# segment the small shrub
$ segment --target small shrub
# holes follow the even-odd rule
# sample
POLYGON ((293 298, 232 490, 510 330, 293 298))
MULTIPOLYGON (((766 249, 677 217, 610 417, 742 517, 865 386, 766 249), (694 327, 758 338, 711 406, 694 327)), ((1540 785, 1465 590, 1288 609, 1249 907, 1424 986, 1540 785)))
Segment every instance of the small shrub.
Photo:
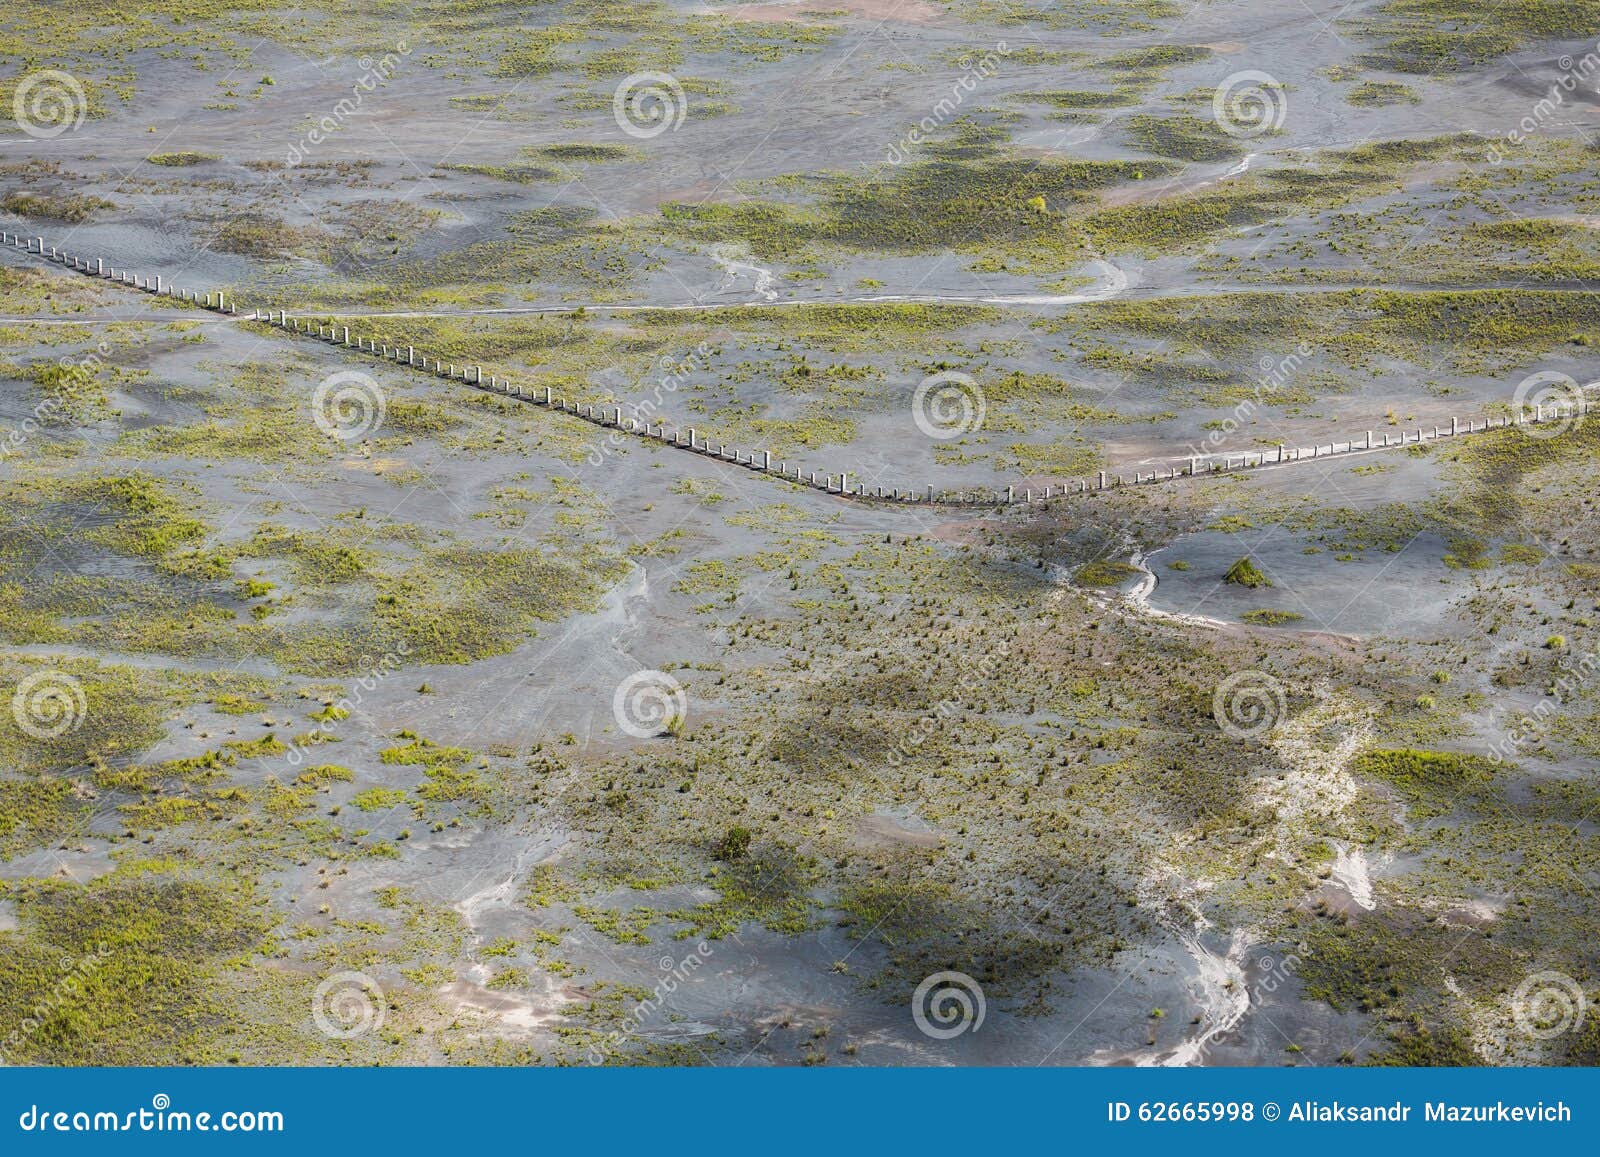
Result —
POLYGON ((1224 582, 1249 588, 1269 587, 1273 585, 1264 572, 1246 556, 1236 561, 1224 575, 1224 582))
POLYGON ((742 859, 748 852, 753 836, 749 830, 741 826, 733 826, 719 839, 713 851, 714 858, 720 861, 732 863, 742 859))

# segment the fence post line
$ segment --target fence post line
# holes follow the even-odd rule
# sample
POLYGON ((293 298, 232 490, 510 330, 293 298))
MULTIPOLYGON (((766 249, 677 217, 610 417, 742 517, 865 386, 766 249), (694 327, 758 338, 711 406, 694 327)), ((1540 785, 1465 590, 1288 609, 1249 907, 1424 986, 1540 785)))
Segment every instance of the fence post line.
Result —
MULTIPOLYGON (((1460 416, 1452 416, 1448 423, 1385 431, 1380 443, 1373 428, 1366 429, 1359 446, 1351 434, 1342 446, 1334 436, 1325 455, 1316 440, 1309 451, 1312 459, 1380 448, 1419 446, 1448 437, 1572 419, 1599 411, 1582 391, 1569 403, 1552 404, 1547 414, 1543 401, 1535 401, 1461 425, 1460 416)), ((45 238, 0 230, 0 244, 9 244, 84 274, 106 278, 132 288, 238 317, 241 309, 221 290, 183 289, 162 275, 142 275, 126 269, 118 271, 103 257, 81 257, 46 242, 45 238)), ((687 434, 626 417, 624 406, 575 403, 555 398, 552 385, 545 385, 541 404, 639 436, 654 438, 754 469, 774 471, 771 450, 741 450, 701 437, 697 428, 688 427, 687 434)), ((810 485, 842 496, 974 506, 1030 504, 1056 497, 1053 484, 1017 495, 1018 485, 988 484, 965 490, 939 490, 934 483, 925 484, 925 500, 916 488, 852 485, 849 470, 837 474, 809 475, 810 485)), ((250 306, 249 319, 351 348, 398 361, 401 348, 406 352, 405 365, 483 388, 485 381, 481 364, 463 364, 459 379, 454 364, 419 356, 414 345, 392 347, 351 334, 351 326, 313 323, 308 319, 292 318, 285 310, 250 306)), ((1304 460, 1307 450, 1298 446, 1291 452, 1281 440, 1267 451, 1247 452, 1236 462, 1229 456, 1189 454, 1187 476, 1198 477, 1200 458, 1206 458, 1209 476, 1304 460)), ((1131 479, 1122 474, 1100 469, 1091 477, 1068 480, 1061 489, 1062 496, 1177 479, 1185 473, 1180 460, 1162 470, 1158 465, 1148 475, 1136 470, 1131 479)), ((490 376, 486 387, 523 400, 534 401, 532 389, 490 376)), ((804 482, 808 475, 797 465, 792 478, 804 482)), ((777 462, 776 472, 788 479, 787 463, 777 462)), ((1600 389, 1600 380, 1587 387, 1600 389)))

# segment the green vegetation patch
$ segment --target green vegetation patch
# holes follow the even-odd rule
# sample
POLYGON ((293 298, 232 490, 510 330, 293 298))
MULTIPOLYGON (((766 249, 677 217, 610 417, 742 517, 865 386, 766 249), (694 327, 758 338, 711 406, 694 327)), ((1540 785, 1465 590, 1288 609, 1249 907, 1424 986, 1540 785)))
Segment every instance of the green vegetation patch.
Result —
MULTIPOLYGON (((1185 8, 1174 0, 1067 0, 1041 4, 1030 0, 965 0, 960 7, 961 16, 972 23, 1060 30, 1103 30, 1116 35, 1157 31, 1161 21, 1174 19, 1184 14, 1185 8)), ((1020 65, 1057 64, 1078 58, 1076 54, 1026 45, 1012 48, 1008 59, 1020 65)), ((964 59, 979 55, 986 47, 966 50, 959 55, 964 59)))
POLYGON ((1124 107, 1137 103, 1137 95, 1126 91, 1064 90, 1048 90, 1016 95, 1015 100, 1048 105, 1055 108, 1067 110, 1094 110, 1124 107))
MULTIPOLYGON (((158 741, 163 733, 163 721, 175 702, 187 697, 177 681, 158 672, 96 663, 92 660, 55 657, 0 660, 0 689, 8 706, 15 702, 18 708, 0 713, 0 776, 21 775, 33 783, 41 776, 65 772, 131 756, 158 741)), ((20 830, 17 821, 0 816, 0 837, 20 830)))
POLYGON ((26 880, 10 888, 21 930, 0 935, 0 1020, 12 1033, 0 1046, 10 1063, 62 1065, 174 1064, 215 1063, 223 1058, 219 1028, 237 1016, 219 981, 229 966, 265 949, 271 922, 250 887, 156 861, 126 867, 86 884, 57 880, 26 880))
POLYGON ((72 782, 66 779, 17 779, 8 775, 0 779, 0 861, 22 852, 48 846, 80 829, 87 819, 81 800, 76 793, 72 782))
POLYGON ((40 411, 47 424, 79 424, 111 416, 110 400, 92 368, 77 362, 43 362, 30 367, 30 376, 45 399, 40 411))
POLYGON ((1386 107, 1405 104, 1418 105, 1422 100, 1415 90, 1404 84, 1392 82, 1368 81, 1358 85, 1345 94, 1347 102, 1358 107, 1386 107))
POLYGON ((636 155, 633 150, 621 145, 605 143, 563 143, 539 148, 537 152, 552 159, 565 162, 605 162, 629 159, 636 155))
POLYGON ((1353 22, 1362 36, 1379 41, 1379 47, 1361 57, 1368 66, 1392 71, 1429 75, 1467 71, 1535 41, 1590 39, 1600 34, 1600 4, 1592 0, 1388 0, 1372 16, 1353 22))
POLYGON ((1273 585, 1264 572, 1248 557, 1240 557, 1228 570, 1223 577, 1223 581, 1230 584, 1243 586, 1253 589, 1261 587, 1269 587, 1273 585))
MULTIPOLYGON (((1477 990, 1496 969, 1492 954, 1485 952, 1478 937, 1405 913, 1347 923, 1327 916, 1309 922, 1302 934, 1300 976, 1308 998, 1324 1001, 1338 1011, 1382 1015, 1392 1026, 1392 1040, 1414 1064, 1482 1064, 1470 1048, 1450 1047, 1460 1039, 1460 1026, 1444 1023, 1431 1013, 1444 991, 1438 960, 1450 959, 1452 975, 1477 990), (1426 1019, 1420 1014, 1423 1009, 1431 1010, 1426 1019)), ((1373 1063, 1388 1063, 1381 1052, 1373 1063)))
POLYGON ((1125 563, 1103 560, 1095 560, 1078 567, 1073 576, 1074 581, 1082 586, 1095 587, 1112 587, 1120 585, 1136 577, 1141 573, 1137 568, 1125 563))
POLYGON ((1255 625, 1278 626, 1303 620, 1303 615, 1292 611, 1270 608, 1258 608, 1243 613, 1240 617, 1241 621, 1255 625))
POLYGON ((151 164, 168 167, 186 167, 202 164, 220 159, 219 155, 193 151, 174 151, 176 152, 158 153, 146 157, 146 161, 151 164))
POLYGON ((1442 362, 1461 372, 1496 372, 1527 363, 1544 352, 1574 343, 1600 339, 1600 306, 1582 294, 1526 289, 1409 292, 1357 289, 1313 294, 1232 293, 1154 301, 1098 303, 1080 308, 1064 319, 1035 322, 1039 329, 1072 331, 1092 343, 1109 328, 1164 343, 1172 356, 1254 358, 1263 333, 1272 333, 1274 350, 1299 342, 1356 369, 1377 369, 1387 360, 1403 360, 1433 368, 1442 362))
MULTIPOLYGON (((1078 222, 1088 240, 1101 250, 1129 248, 1153 254, 1187 252, 1205 247, 1225 232, 1260 225, 1277 219, 1314 212, 1387 191, 1399 191, 1405 172, 1414 165, 1482 148, 1475 138, 1461 136, 1388 141, 1301 157, 1294 165, 1250 172, 1224 183, 1168 197, 1159 197, 1092 212, 1078 222)), ((1191 147, 1205 148, 1203 137, 1191 147)))
POLYGON ((553 167, 525 164, 496 165, 481 163, 453 163, 441 166, 444 170, 485 176, 500 180, 521 184, 526 184, 559 179, 562 175, 561 170, 553 167))
POLYGON ((12 192, 0 197, 0 209, 22 217, 70 223, 79 223, 89 220, 98 212, 116 207, 113 202, 95 196, 79 194, 62 194, 48 195, 25 192, 12 192))
POLYGON ((807 180, 815 200, 804 206, 775 201, 749 200, 733 203, 663 204, 664 223, 703 243, 740 241, 761 259, 800 259, 820 245, 869 252, 989 251, 997 247, 1041 247, 1059 256, 1070 252, 1058 215, 1089 201, 1093 192, 1171 171, 1165 162, 1067 160, 1014 155, 1002 149, 990 132, 965 124, 953 143, 927 146, 928 159, 899 166, 886 176, 864 177, 822 174, 807 180))
POLYGON ((1141 150, 1155 155, 1197 162, 1211 162, 1227 160, 1241 155, 1243 151, 1235 139, 1222 131, 1213 120, 1189 116, 1159 116, 1140 114, 1129 118, 1126 123, 1130 140, 1141 150))
POLYGON ((1405 795, 1421 818, 1446 814, 1461 803, 1479 799, 1495 782, 1496 765, 1486 757, 1451 752, 1407 749, 1388 749, 1365 752, 1353 764, 1354 773, 1391 784, 1405 795))

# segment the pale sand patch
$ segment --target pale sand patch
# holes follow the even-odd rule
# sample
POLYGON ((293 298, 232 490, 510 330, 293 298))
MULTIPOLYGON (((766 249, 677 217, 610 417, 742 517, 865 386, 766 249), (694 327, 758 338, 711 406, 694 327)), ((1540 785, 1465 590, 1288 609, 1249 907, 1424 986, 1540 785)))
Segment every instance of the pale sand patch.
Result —
POLYGON ((458 980, 442 987, 438 993, 458 1014, 479 1014, 491 1023, 497 1032, 526 1033, 560 1022, 562 1006, 581 999, 578 995, 567 990, 555 990, 540 999, 515 993, 491 990, 467 980, 458 980))
POLYGON ((368 471, 379 474, 392 470, 409 467, 408 460, 400 458, 349 458, 344 460, 342 464, 345 469, 368 471))
POLYGON ((940 14, 939 10, 923 0, 775 0, 765 3, 707 7, 705 11, 738 20, 754 22, 807 22, 806 17, 839 11, 868 20, 922 25, 933 22, 940 14))
POLYGON ((904 821, 892 816, 874 814, 861 817, 856 824, 858 838, 867 843, 891 843, 933 848, 941 845, 942 837, 936 832, 929 829, 910 826, 910 821, 904 821))
POLYGON ((1262 154, 1251 152, 1240 162, 1234 162, 1225 169, 1218 167, 1210 174, 1186 172, 1164 182, 1139 182, 1098 191, 1094 196, 1101 208, 1112 209, 1181 198, 1217 183, 1246 175, 1257 157, 1262 154))
POLYGON ((1441 923, 1458 927, 1480 927, 1498 920, 1505 905, 1503 900, 1482 899, 1470 900, 1442 900, 1435 898, 1425 898, 1422 907, 1429 909, 1442 908, 1437 918, 1441 923))
POLYGON ((1351 900, 1358 908, 1369 911, 1377 907, 1370 869, 1364 850, 1358 846, 1349 846, 1341 844, 1337 846, 1336 858, 1331 870, 1332 879, 1344 887, 1351 900))
POLYGON ((1530 1065, 1543 1063, 1542 1041, 1527 1034, 1518 1023, 1512 993, 1505 993, 1496 998, 1475 999, 1467 994, 1456 979, 1447 973, 1444 978, 1444 988, 1454 998, 1459 1016, 1465 1025, 1475 1050, 1491 1065, 1530 1065))
POLYGON ((1245 953, 1256 943, 1256 933, 1247 927, 1233 930, 1227 949, 1221 954, 1209 950, 1196 934, 1180 934, 1180 940, 1196 966, 1196 972, 1190 982, 1191 993, 1200 1009, 1197 1030, 1164 1055, 1139 1057, 1137 1067, 1189 1067, 1200 1063, 1209 1044, 1236 1029, 1252 1006, 1243 966, 1245 953))
MULTIPOLYGON (((1360 789, 1350 769, 1356 755, 1366 746, 1372 733, 1373 719, 1370 710, 1345 700, 1328 696, 1293 719, 1284 721, 1269 733, 1268 742, 1286 772, 1280 777, 1262 777, 1255 781, 1255 804, 1278 817, 1278 840, 1273 851, 1280 859, 1292 862, 1294 846, 1305 838, 1307 831, 1339 826, 1360 789), (1345 730, 1330 749, 1323 737, 1338 726, 1345 730)), ((1354 861, 1345 862, 1354 877, 1354 861)))
MULTIPOLYGON (((1298 717, 1281 722, 1267 740, 1284 769, 1282 776, 1257 779, 1254 803, 1278 822, 1262 842, 1264 852, 1290 862, 1311 831, 1339 825, 1359 789, 1348 768, 1371 734, 1372 713, 1356 704, 1325 696, 1298 717), (1330 748, 1325 735, 1342 726, 1344 733, 1330 748)), ((1251 1010, 1244 965, 1247 952, 1260 938, 1254 928, 1235 928, 1222 952, 1211 949, 1202 938, 1212 927, 1202 911, 1201 898, 1214 887, 1210 880, 1186 878, 1173 860, 1158 857, 1138 888, 1138 902, 1175 935, 1195 966, 1188 985, 1200 1013, 1197 1028, 1172 1049, 1136 1057, 1135 1064, 1183 1067, 1201 1062, 1209 1045, 1236 1029, 1251 1010)), ((1353 861, 1346 862, 1354 886, 1347 885, 1353 898, 1371 908, 1370 882, 1363 887, 1365 860, 1357 874, 1353 861)), ((1179 853, 1194 840, 1191 835, 1174 840, 1173 851, 1179 853)))

